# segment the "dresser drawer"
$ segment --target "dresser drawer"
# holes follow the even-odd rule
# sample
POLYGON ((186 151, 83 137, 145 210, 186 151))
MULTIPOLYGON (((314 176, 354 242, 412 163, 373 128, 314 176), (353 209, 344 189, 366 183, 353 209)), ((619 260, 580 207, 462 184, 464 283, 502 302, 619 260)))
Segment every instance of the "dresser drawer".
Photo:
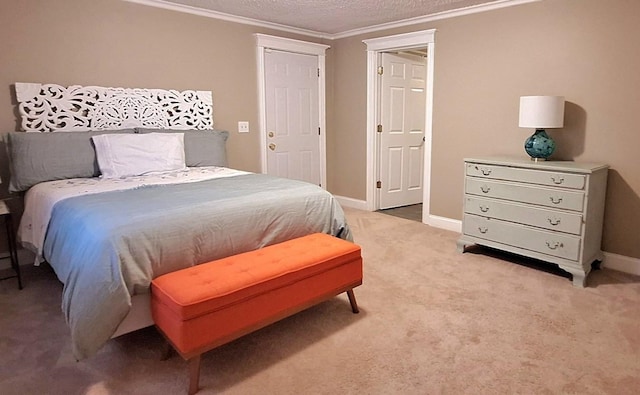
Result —
POLYGON ((581 190, 585 188, 586 182, 586 175, 539 170, 516 168, 512 167, 491 165, 472 163, 467 163, 466 168, 466 175, 476 177, 492 179, 523 182, 535 184, 561 187, 581 190))
POLYGON ((477 238, 500 243, 549 255, 570 260, 578 260, 580 249, 580 238, 575 236, 541 230, 494 219, 489 219, 469 214, 465 214, 463 224, 463 233, 477 238))
POLYGON ((465 192, 468 194, 509 200, 518 202, 535 204, 554 208, 578 211, 582 212, 584 201, 584 193, 562 189, 545 188, 523 184, 509 183, 486 179, 480 179, 472 177, 466 177, 465 182, 465 192))
POLYGON ((465 196, 465 212, 467 213, 514 222, 551 230, 580 235, 582 228, 582 215, 565 211, 553 210, 532 206, 510 203, 505 201, 493 199, 488 199, 472 196, 465 196))

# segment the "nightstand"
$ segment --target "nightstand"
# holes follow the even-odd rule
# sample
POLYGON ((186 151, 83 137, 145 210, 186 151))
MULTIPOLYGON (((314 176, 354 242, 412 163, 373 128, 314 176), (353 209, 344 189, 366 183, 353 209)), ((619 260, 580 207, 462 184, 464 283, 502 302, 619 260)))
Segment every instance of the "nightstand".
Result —
POLYGON ((23 288, 17 252, 17 247, 12 220, 12 215, 4 201, 0 199, 0 216, 5 224, 9 251, 9 255, 0 257, 0 259, 10 259, 12 268, 15 272, 15 275, 0 278, 0 280, 4 280, 14 278, 18 278, 18 285, 20 290, 23 288))

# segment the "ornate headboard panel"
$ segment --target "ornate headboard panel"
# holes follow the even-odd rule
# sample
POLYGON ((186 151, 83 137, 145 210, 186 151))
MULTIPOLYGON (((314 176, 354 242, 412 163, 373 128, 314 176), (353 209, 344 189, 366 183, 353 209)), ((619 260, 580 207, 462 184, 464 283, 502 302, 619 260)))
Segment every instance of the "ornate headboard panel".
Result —
POLYGON ((26 83, 15 83, 20 115, 22 119, 21 126, 24 131, 37 132, 109 130, 138 127, 174 129, 213 129, 211 91, 197 91, 189 90, 181 92, 174 90, 117 88, 90 86, 85 87, 76 85, 68 87, 52 84, 26 83))

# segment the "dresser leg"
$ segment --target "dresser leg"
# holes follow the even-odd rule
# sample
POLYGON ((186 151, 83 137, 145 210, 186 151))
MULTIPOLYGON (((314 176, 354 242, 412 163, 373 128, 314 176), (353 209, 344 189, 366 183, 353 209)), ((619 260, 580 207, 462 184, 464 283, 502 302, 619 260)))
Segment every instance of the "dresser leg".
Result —
POLYGON ((465 252, 465 248, 467 244, 466 242, 459 239, 456 243, 456 249, 458 253, 463 253, 465 252))
POLYGON ((582 288, 584 288, 586 284, 586 277, 585 273, 573 272, 572 273, 573 280, 572 281, 574 286, 582 288))

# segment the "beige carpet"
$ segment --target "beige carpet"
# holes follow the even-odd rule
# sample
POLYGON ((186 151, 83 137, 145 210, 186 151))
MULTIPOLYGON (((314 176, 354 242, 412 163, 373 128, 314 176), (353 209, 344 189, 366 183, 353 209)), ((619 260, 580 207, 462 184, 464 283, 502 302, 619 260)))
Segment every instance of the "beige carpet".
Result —
MULTIPOLYGON (((203 357, 201 393, 250 394, 637 394, 640 389, 640 278, 605 269, 591 273, 586 290, 573 287, 569 278, 542 269, 527 261, 525 266, 486 252, 455 253, 456 234, 388 215, 347 209, 348 218, 365 257, 364 285, 354 290, 362 313, 352 314, 345 294, 208 353, 203 357)), ((25 271, 25 290, 18 291, 14 280, 0 282, 0 394, 177 394, 186 392, 187 364, 177 356, 160 361, 161 338, 152 327, 111 341, 96 357, 76 363, 71 354, 67 329, 60 311, 61 286, 49 270, 29 266, 25 271)))

